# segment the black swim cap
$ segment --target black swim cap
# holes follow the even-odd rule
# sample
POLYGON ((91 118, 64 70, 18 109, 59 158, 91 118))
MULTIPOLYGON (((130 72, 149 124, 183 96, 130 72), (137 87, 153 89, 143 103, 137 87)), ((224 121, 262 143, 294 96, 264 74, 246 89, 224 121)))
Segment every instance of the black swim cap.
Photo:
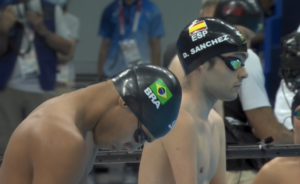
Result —
POLYGON ((186 26, 181 33, 177 41, 177 54, 184 70, 186 74, 188 74, 207 61, 215 57, 225 53, 236 52, 243 52, 247 53, 247 43, 241 32, 234 27, 218 19, 212 18, 198 18, 186 26))
POLYGON ((215 13, 214 17, 222 20, 230 24, 236 25, 240 25, 250 29, 251 30, 255 33, 257 33, 261 31, 263 27, 264 20, 264 16, 263 11, 259 5, 256 1, 257 0, 221 0, 216 7, 215 13))
POLYGON ((112 79, 115 86, 121 97, 138 119, 156 139, 165 136, 172 128, 177 119, 181 104, 182 92, 180 84, 175 75, 168 70, 163 68, 151 65, 141 64, 143 65, 138 65, 121 73, 112 79), (140 106, 142 109, 142 113, 140 113, 140 106))
POLYGON ((300 33, 295 32, 293 33, 288 35, 282 38, 281 41, 282 50, 280 58, 281 58, 280 69, 280 75, 288 86, 290 90, 294 91, 300 89, 300 33))

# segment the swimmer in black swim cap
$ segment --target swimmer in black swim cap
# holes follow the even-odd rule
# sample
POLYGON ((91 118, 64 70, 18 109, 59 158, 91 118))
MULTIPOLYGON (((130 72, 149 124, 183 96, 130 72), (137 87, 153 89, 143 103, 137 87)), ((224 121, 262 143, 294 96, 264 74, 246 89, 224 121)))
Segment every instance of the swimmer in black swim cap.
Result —
POLYGON ((200 17, 212 17, 220 19, 225 22, 235 26, 235 27, 240 30, 247 41, 249 48, 251 43, 251 39, 263 30, 264 16, 263 11, 259 5, 256 0, 208 0, 203 3, 202 9, 200 12, 200 17))
MULTIPOLYGON (((247 128, 241 132, 249 137, 247 140, 263 140, 267 137, 272 136, 275 142, 281 144, 291 143, 294 135, 278 122, 278 120, 274 113, 265 88, 265 80, 261 61, 257 54, 250 48, 250 44, 254 37, 261 31, 263 23, 263 12, 260 8, 256 0, 208 0, 203 6, 200 15, 203 16, 210 16, 221 19, 223 21, 235 26, 242 33, 248 44, 247 48, 248 57, 246 61, 245 68, 249 76, 243 83, 238 93, 238 97, 234 101, 224 102, 221 106, 224 110, 224 119, 228 120, 231 122, 239 122, 242 126, 247 128), (256 135, 250 133, 245 130, 254 128, 256 135), (247 122, 251 122, 251 126, 247 122)), ((255 165, 249 167, 248 163, 252 162, 256 164, 256 160, 235 160, 227 160, 227 168, 228 184, 234 184, 245 180, 249 181, 256 176, 255 175, 256 170, 260 167, 259 164, 255 165), (237 162, 246 164, 242 168, 237 172, 235 167, 237 162)), ((236 140, 231 132, 227 128, 226 132, 227 138, 227 143, 241 143, 240 140, 236 140)), ((240 125, 236 125, 236 127, 240 127, 240 125)), ((266 161, 260 160, 262 163, 266 161)))
POLYGON ((98 149, 120 150, 125 148, 129 152, 133 152, 146 141, 151 142, 167 134, 175 124, 181 104, 181 87, 176 77, 168 70, 159 67, 148 65, 138 65, 121 73, 112 79, 69 93, 56 97, 45 102, 35 109, 14 131, 5 150, 3 162, 0 168, 0 183, 45 183, 45 179, 51 183, 86 183, 86 176, 92 167, 98 149), (14 164, 16 160, 20 160, 20 164, 14 164), (19 172, 18 168, 22 170, 27 172, 19 172), (9 173, 16 177, 9 177, 9 173))
POLYGON ((215 11, 214 17, 218 18, 228 23, 235 25, 239 25, 245 27, 249 29, 255 33, 259 33, 263 28, 263 24, 264 18, 263 11, 257 2, 258 1, 252 0, 221 0, 217 5, 215 11))
MULTIPOLYGON (((207 0, 203 5, 200 16, 213 16, 235 26, 243 35, 247 41, 248 45, 248 57, 246 61, 245 68, 250 76, 243 83, 239 92, 239 97, 234 101, 224 103, 220 108, 224 107, 225 117, 236 117, 240 121, 245 123, 250 121, 250 117, 261 117, 261 119, 251 120, 253 126, 257 134, 255 136, 262 140, 271 135, 277 143, 289 143, 292 141, 293 135, 278 123, 284 121, 285 117, 279 119, 279 113, 273 113, 273 110, 269 101, 268 95, 265 88, 265 80, 261 60, 257 54, 250 48, 250 44, 253 40, 253 36, 257 37, 257 33, 261 31, 263 20, 263 11, 258 7, 260 7, 256 0, 207 0), (248 100, 256 98, 255 101, 248 100), (268 126, 268 128, 264 127, 268 126)), ((241 174, 233 171, 235 175, 241 174)), ((232 161, 234 166, 236 159, 232 161)), ((231 160, 227 161, 231 163, 231 160)))
POLYGON ((247 51, 246 40, 242 37, 240 32, 234 27, 214 18, 201 18, 193 21, 184 28, 179 37, 177 43, 177 52, 180 62, 176 62, 173 58, 169 68, 180 80, 183 90, 181 107, 177 122, 171 132, 164 137, 151 144, 144 146, 142 158, 140 164, 139 179, 138 183, 147 184, 169 184, 180 183, 187 184, 206 183, 217 184, 226 182, 226 148, 224 123, 221 118, 212 108, 218 99, 225 100, 234 100, 237 96, 237 92, 239 89, 243 79, 247 77, 247 73, 243 66, 247 56, 247 51))

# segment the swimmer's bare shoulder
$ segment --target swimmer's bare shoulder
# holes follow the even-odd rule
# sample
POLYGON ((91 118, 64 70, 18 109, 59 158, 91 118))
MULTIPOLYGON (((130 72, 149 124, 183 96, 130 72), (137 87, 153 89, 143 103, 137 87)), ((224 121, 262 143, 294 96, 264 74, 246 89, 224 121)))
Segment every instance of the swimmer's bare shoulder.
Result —
POLYGON ((74 123, 70 122, 69 118, 60 114, 50 113, 52 109, 54 113, 56 111, 51 108, 45 107, 33 112, 18 128, 13 136, 10 144, 14 147, 22 137, 25 139, 26 146, 30 148, 27 153, 30 164, 31 162, 33 175, 32 184, 36 184, 40 183, 47 184, 68 184, 79 183, 84 176, 86 169, 86 147, 85 140, 76 127, 74 123))
POLYGON ((282 173, 287 171, 285 170, 289 168, 284 167, 285 159, 287 158, 276 158, 274 159, 263 166, 257 174, 252 183, 253 184, 280 184, 281 182, 282 175, 285 173, 282 173))
POLYGON ((31 144, 30 146, 32 151, 31 151, 30 155, 32 159, 32 163, 34 170, 34 174, 33 183, 41 183, 46 184, 50 183, 63 184, 68 184, 77 183, 81 180, 84 175, 86 167, 86 147, 84 139, 80 133, 73 127, 68 128, 68 126, 59 126, 59 124, 63 124, 63 122, 49 122, 52 120, 43 119, 44 123, 49 125, 48 126, 39 126, 36 130, 32 131, 30 139, 31 144), (50 125, 51 123, 55 125, 50 125))
POLYGON ((189 113, 185 110, 181 109, 177 120, 172 130, 164 137, 152 143, 145 145, 143 151, 141 164, 139 174, 139 183, 144 184, 150 184, 154 183, 159 184, 173 183, 180 184, 197 184, 197 168, 196 164, 197 162, 196 158, 197 140, 197 129, 195 121, 189 113))
POLYGON ((178 119, 172 130, 162 140, 164 146, 168 155, 176 184, 187 184, 185 183, 193 184, 197 184, 197 148, 198 134, 196 120, 185 110, 181 108, 178 119))

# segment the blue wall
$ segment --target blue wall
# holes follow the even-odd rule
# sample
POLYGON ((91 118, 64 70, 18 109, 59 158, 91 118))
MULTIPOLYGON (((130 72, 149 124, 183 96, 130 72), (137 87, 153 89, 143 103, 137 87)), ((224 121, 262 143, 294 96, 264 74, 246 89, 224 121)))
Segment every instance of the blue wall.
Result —
POLYGON ((265 27, 264 34, 265 34, 263 50, 264 54, 264 71, 266 82, 265 84, 271 104, 274 105, 277 90, 279 86, 280 80, 281 80, 278 74, 280 64, 280 60, 279 56, 281 51, 280 44, 280 39, 284 36, 291 33, 297 29, 300 23, 300 9, 299 11, 300 4, 300 0, 276 0, 275 13, 272 17, 270 17, 265 20, 265 27))

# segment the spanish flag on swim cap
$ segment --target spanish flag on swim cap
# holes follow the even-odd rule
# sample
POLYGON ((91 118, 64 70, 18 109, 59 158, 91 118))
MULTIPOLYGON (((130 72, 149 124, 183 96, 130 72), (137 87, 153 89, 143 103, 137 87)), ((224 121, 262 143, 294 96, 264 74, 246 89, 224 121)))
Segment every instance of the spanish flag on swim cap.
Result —
POLYGON ((226 23, 218 19, 214 18, 207 17, 205 18, 200 18, 196 19, 191 22, 182 30, 177 41, 177 54, 184 70, 187 75, 204 63, 212 58, 226 53, 235 52, 247 53, 247 43, 241 32, 232 25, 226 23))
POLYGON ((193 25, 189 28, 189 32, 191 36, 192 35, 197 32, 202 31, 207 29, 207 27, 205 21, 199 21, 199 22, 193 25))

